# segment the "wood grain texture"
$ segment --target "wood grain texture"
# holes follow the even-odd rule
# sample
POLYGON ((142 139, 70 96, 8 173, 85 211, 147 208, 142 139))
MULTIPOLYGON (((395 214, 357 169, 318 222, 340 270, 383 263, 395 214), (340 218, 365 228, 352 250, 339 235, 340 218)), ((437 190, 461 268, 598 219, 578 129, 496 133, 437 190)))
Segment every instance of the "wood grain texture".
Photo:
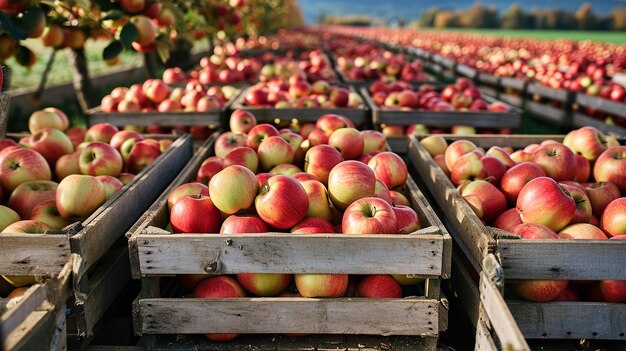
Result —
POLYGON ((459 256, 463 253, 455 253, 453 257, 452 274, 451 278, 452 282, 452 287, 454 295, 458 298, 463 308, 467 314, 473 327, 476 328, 479 318, 479 314, 480 294, 478 284, 479 283, 474 281, 467 268, 462 265, 459 256))
POLYGON ((497 351, 500 349, 496 345, 488 327, 483 320, 479 320, 476 329, 476 338, 474 351, 497 351))
POLYGON ((0 138, 4 138, 6 134, 7 130, 8 119, 9 113, 9 104, 10 98, 9 94, 4 92, 0 92, 0 138))
POLYGON ((70 244, 68 236, 61 234, 57 235, 43 234, 0 234, 0 246, 2 254, 0 254, 0 274, 7 275, 47 275, 60 273, 63 268, 70 259, 70 244))
POLYGON ((601 339, 626 341, 626 305, 614 303, 574 302, 531 303, 526 301, 508 300, 507 304, 520 329, 526 338, 533 339, 601 339))
POLYGON ((439 301, 415 298, 395 299, 354 299, 348 298, 326 299, 302 298, 233 298, 231 299, 145 299, 138 302, 141 313, 141 331, 145 334, 188 334, 233 332, 244 333, 285 333, 411 335, 434 336, 438 334, 439 301), (276 313, 276 311, 289 311, 289 313, 276 313))
POLYGON ((102 112, 100 108, 89 111, 88 116, 89 125, 100 123, 110 123, 117 126, 134 125, 144 126, 151 125, 159 125, 163 126, 182 125, 188 126, 199 125, 205 125, 220 126, 222 119, 222 115, 226 113, 224 108, 210 110, 206 112, 162 112, 146 113, 142 112, 114 113, 108 113, 102 112))
POLYGON ((599 119, 591 117, 583 113, 579 112, 574 112, 572 116, 572 125, 577 128, 585 126, 592 126, 605 133, 614 133, 622 136, 626 136, 626 128, 622 127, 618 125, 610 125, 604 122, 604 120, 599 119))
POLYGON ((579 93, 580 94, 576 94, 576 103, 580 106, 587 107, 604 112, 616 117, 626 117, 626 110, 623 103, 616 102, 608 99, 603 98, 579 93))

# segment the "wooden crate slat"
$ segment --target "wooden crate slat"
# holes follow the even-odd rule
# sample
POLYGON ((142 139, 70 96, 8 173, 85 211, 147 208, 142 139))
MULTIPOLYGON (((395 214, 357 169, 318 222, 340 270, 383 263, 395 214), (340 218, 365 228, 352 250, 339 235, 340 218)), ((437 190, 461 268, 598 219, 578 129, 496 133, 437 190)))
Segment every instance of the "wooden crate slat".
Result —
POLYGON ((507 301, 508 306, 518 325, 526 338, 533 339, 577 339, 581 338, 592 339, 626 340, 626 304, 618 304, 587 302, 563 302, 533 303, 522 301, 507 301))
POLYGON ((500 79, 500 83, 502 87, 511 88, 515 90, 522 91, 524 91, 526 87, 527 81, 522 79, 517 78, 505 77, 501 77, 500 79))
POLYGON ((580 280, 594 280, 605 279, 626 280, 626 254, 626 242, 601 240, 578 240, 570 239, 530 241, 526 240, 518 240, 502 239, 497 242, 498 253, 507 279, 557 279, 580 280))
POLYGON ((571 102, 573 93, 564 89, 557 89, 551 88, 535 82, 536 83, 528 83, 527 88, 528 93, 536 95, 553 100, 563 102, 571 102))
POLYGON ((528 101, 525 106, 526 110, 531 113, 543 120, 553 123, 555 123, 560 126, 566 124, 567 115, 566 111, 562 108, 558 108, 550 106, 547 104, 540 103, 532 101, 528 101))
POLYGON ((220 125, 222 120, 222 116, 225 112, 225 108, 217 109, 213 109, 206 112, 164 112, 146 113, 142 112, 132 113, 107 113, 103 112, 99 109, 90 111, 88 118, 89 125, 93 125, 99 123, 110 123, 117 126, 132 125, 137 125, 141 126, 154 125, 168 126, 181 125, 189 126, 194 125, 220 125))
POLYGON ((138 301, 142 317, 141 326, 143 334, 185 334, 234 332, 243 333, 290 333, 404 335, 438 335, 438 327, 439 301, 415 298, 395 299, 352 299, 348 298, 328 299, 300 298, 249 298, 215 299, 161 299, 145 299, 138 301))
POLYGON ((0 256, 0 272, 4 275, 46 275, 54 273, 59 273, 70 259, 70 245, 68 235, 18 234, 0 234, 0 246, 3 252, 0 256))
MULTIPOLYGON (((622 127, 618 125, 612 125, 608 124, 604 121, 596 118, 591 117, 583 113, 579 112, 574 112, 572 115, 572 125, 575 127, 592 126, 605 133, 615 133, 621 136, 626 135, 626 128, 622 127)), ((626 106, 622 108, 626 109, 626 106)))
POLYGON ((479 320, 476 329, 476 339, 474 351, 497 351, 500 349, 496 345, 494 340, 490 333, 489 329, 486 324, 483 320, 479 320))
POLYGON ((576 103, 580 106, 587 107, 605 112, 614 116, 621 117, 626 117, 626 104, 617 102, 611 100, 580 93, 576 94, 576 103))

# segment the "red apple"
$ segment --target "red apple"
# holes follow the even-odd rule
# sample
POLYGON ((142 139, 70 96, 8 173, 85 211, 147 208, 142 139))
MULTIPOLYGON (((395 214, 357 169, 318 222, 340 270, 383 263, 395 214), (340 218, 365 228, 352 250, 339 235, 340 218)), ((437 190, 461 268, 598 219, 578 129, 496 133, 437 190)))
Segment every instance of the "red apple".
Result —
POLYGON ((572 224, 562 229, 558 234, 560 238, 565 239, 588 239, 603 240, 608 239, 607 237, 601 229, 593 225, 586 223, 578 223, 576 224, 572 224))
MULTIPOLYGON (((226 276, 218 276, 214 277, 210 277, 198 283, 193 292, 192 296, 195 298, 238 298, 245 297, 245 292, 238 282, 233 278, 226 276)), ((216 341, 229 341, 234 339, 239 335, 234 333, 214 333, 205 335, 208 339, 216 341)))
POLYGON ((564 280, 527 280, 513 285, 515 292, 523 299, 536 302, 545 302, 554 300, 559 296, 568 285, 568 281, 564 280))
POLYGON ((334 226, 327 220, 322 218, 314 217, 307 217, 293 227, 290 232, 294 234, 312 234, 335 233, 334 226))
POLYGON ((230 215, 224 220, 220 229, 220 234, 229 234, 252 233, 262 233, 269 232, 269 229, 265 222, 259 217, 256 215, 230 215))
POLYGON ((492 226, 512 233, 515 228, 519 225, 523 223, 519 214, 516 208, 510 208, 497 217, 492 226))
POLYGON ((420 145, 429 153, 431 157, 435 157, 437 155, 443 155, 448 147, 447 141, 443 137, 439 135, 431 135, 419 140, 420 145))
POLYGON ((592 208, 592 212, 595 217, 601 218, 604 211, 607 205, 614 200, 620 197, 620 191, 618 187, 614 184, 609 182, 601 182, 597 183, 585 183, 585 189, 589 198, 592 208))
POLYGON ((308 210, 305 217, 317 217, 332 221, 334 217, 334 211, 333 213, 332 203, 329 199, 328 192, 325 186, 320 182, 316 180, 307 180, 300 183, 304 189, 307 195, 309 203, 308 210))
POLYGON ((316 177, 322 184, 327 185, 330 172, 335 166, 344 160, 340 153, 334 148, 328 145, 315 145, 306 152, 304 162, 304 171, 316 177))
POLYGON ((376 178, 384 183, 389 190, 397 187, 403 186, 406 182, 408 178, 408 171, 405 163, 398 155, 392 152, 382 152, 377 154, 368 162, 368 166, 374 171, 376 178))
POLYGON ((366 154, 372 151, 387 151, 387 141, 385 136, 381 132, 372 130, 365 130, 360 132, 363 140, 364 145, 362 153, 366 154))
POLYGON ((144 140, 136 143, 132 148, 128 157, 126 164, 126 168, 128 172, 137 174, 150 165, 161 155, 160 145, 156 145, 144 140))
POLYGON ((113 125, 109 123, 99 123, 90 127, 86 132, 85 137, 85 141, 97 141, 105 143, 109 143, 111 139, 119 130, 118 128, 113 125))
POLYGON ((539 147, 532 155, 532 161, 540 166, 548 176, 557 181, 568 180, 573 180, 577 173, 577 164, 575 155, 567 146, 557 143, 550 143, 539 147))
POLYGON ((53 230, 60 230, 72 223, 61 216, 56 206, 56 201, 54 198, 52 199, 41 202, 34 207, 29 218, 36 221, 42 222, 48 225, 53 230))
POLYGON ((259 124, 253 127, 252 127, 248 134, 247 139, 247 146, 255 150, 257 150, 262 141, 272 136, 279 136, 278 130, 273 126, 269 124, 259 124))
POLYGON ((458 190, 460 194, 468 204, 475 214, 488 225, 489 225, 506 210, 507 203, 506 198, 502 192, 492 184, 483 180, 474 180, 460 186, 458 190))
POLYGON ((105 197, 108 201, 115 193, 121 189, 124 185, 121 180, 111 176, 105 175, 96 176, 97 179, 101 181, 104 187, 105 191, 105 197))
POLYGON ((401 286, 394 278, 389 275, 368 275, 359 282, 357 288, 357 293, 359 297, 374 298, 402 298, 403 294, 401 286))
POLYGON ((609 236, 613 237, 622 235, 626 234, 626 198, 622 197, 611 201, 606 207, 602 215, 601 220, 601 227, 609 236))
POLYGON ((6 193, 10 193, 19 185, 28 181, 37 180, 51 180, 51 174, 50 167, 44 157, 35 151, 28 149, 22 149, 8 150, 8 148, 2 151, 7 151, 2 157, 0 163, 0 184, 6 193))
POLYGON ((54 199, 57 190, 58 184, 52 181, 42 181, 29 181, 21 184, 13 190, 9 198, 7 205, 17 212, 21 218, 30 218, 31 212, 35 206, 41 202, 54 199))
POLYGON ((256 120, 254 116, 251 112, 242 110, 235 110, 231 115, 229 123, 231 131, 235 133, 248 133, 256 124, 256 120))
POLYGON ((209 190, 207 186, 201 183, 197 182, 192 182, 190 183, 186 183, 179 186, 175 189, 170 192, 167 199, 168 211, 172 211, 171 210, 177 200, 186 195, 200 195, 209 196, 209 190))
POLYGON ((541 224, 533 223, 524 223, 516 226, 511 232, 516 235, 520 236, 523 239, 559 239, 559 235, 558 235, 551 229, 541 224))
POLYGON ((296 181, 286 176, 280 175, 275 175, 267 180, 266 184, 260 188, 259 193, 255 200, 255 204, 257 212, 264 221, 273 227, 281 229, 286 229, 290 228, 302 220, 307 213, 309 206, 309 200, 305 189, 296 181))
POLYGON ((170 212, 170 220, 174 233, 217 233, 221 226, 221 216, 220 212, 215 206, 210 197, 202 195, 185 195, 178 199, 175 203, 170 212))
POLYGON ((123 162, 122 157, 118 151, 110 145, 103 142, 91 142, 81 150, 79 160, 79 167, 82 174, 95 176, 98 175, 110 175, 116 177, 121 173, 123 166, 123 162))
POLYGON ((22 220, 13 223, 7 226, 1 233, 16 234, 21 234, 19 233, 28 234, 44 234, 46 231, 51 230, 51 227, 46 224, 42 222, 31 220, 22 220))
POLYGON ((366 197, 354 201, 345 211, 342 221, 342 233, 349 234, 396 234, 398 230, 397 218, 393 209, 387 202, 381 199, 372 197, 366 197))
POLYGON ((485 179, 488 177, 488 173, 487 169, 481 161, 482 154, 476 151, 467 153, 458 158, 450 170, 452 175, 450 177, 453 184, 458 186, 465 182, 480 179, 485 179))
POLYGON ((328 143, 331 147, 333 147, 339 151, 344 159, 348 160, 357 158, 363 154, 364 146, 363 136, 361 134, 357 129, 351 128, 341 128, 336 130, 330 135, 328 143))
POLYGON ((347 208, 350 204, 359 199, 373 196, 375 190, 376 176, 373 170, 366 165, 358 161, 343 161, 335 166, 329 173, 328 184, 328 189, 332 203, 342 209, 347 208))
POLYGON ((227 167, 231 165, 239 165, 244 166, 250 169, 253 173, 257 172, 259 161, 257 154, 254 150, 248 147, 244 146, 240 146, 233 149, 226 155, 223 161, 223 167, 227 167))
POLYGON ((398 227, 398 234, 408 234, 416 231, 421 228, 420 220, 418 214, 411 207, 407 206, 398 205, 392 207, 397 219, 398 227))
POLYGON ((599 156, 594 165, 593 171, 594 177, 597 182, 611 182, 618 186, 618 187, 622 193, 626 193, 626 146, 615 146, 606 150, 599 156))
POLYGON ((509 203, 514 204, 516 201, 520 191, 529 181, 538 177, 542 177, 546 175, 542 168, 535 164, 530 162, 522 162, 512 167, 503 174, 501 181, 501 190, 508 199, 509 203))
POLYGON ((569 132, 563 140, 563 144, 590 161, 595 161, 607 148, 619 145, 619 144, 615 137, 606 135, 594 127, 590 126, 586 126, 579 129, 569 132))
POLYGON ((545 225, 554 231, 558 231, 565 227, 572 219, 576 210, 576 204, 571 195, 562 187, 552 179, 547 177, 538 177, 530 181, 523 187, 518 196, 516 206, 524 223, 537 223, 545 225))
POLYGON ((569 224, 582 223, 588 223, 592 215, 592 209, 590 201, 586 194, 585 190, 575 186, 567 184, 559 183, 559 185, 569 192, 571 196, 574 200, 576 204, 576 210, 574 215, 569 224))
POLYGON ((451 170, 455 162, 463 155, 477 149, 476 145, 470 141, 466 140, 458 140, 451 143, 448 147, 445 152, 445 162, 448 169, 451 170))
POLYGON ((229 132, 225 132, 218 137, 215 142, 215 155, 223 159, 232 149, 241 146, 246 146, 246 143, 248 136, 244 134, 240 134, 229 132))
POLYGON ((262 169, 267 171, 280 164, 292 163, 295 155, 293 147, 285 140, 279 136, 269 136, 262 141, 258 146, 258 157, 262 169))

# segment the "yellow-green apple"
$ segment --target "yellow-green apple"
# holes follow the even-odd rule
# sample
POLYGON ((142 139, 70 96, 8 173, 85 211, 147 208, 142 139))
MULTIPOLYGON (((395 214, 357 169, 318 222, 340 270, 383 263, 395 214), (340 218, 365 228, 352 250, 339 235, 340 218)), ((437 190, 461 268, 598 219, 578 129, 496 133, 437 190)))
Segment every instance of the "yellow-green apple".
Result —
POLYGON ((169 139, 161 139, 160 141, 159 139, 159 144, 161 153, 162 153, 169 149, 174 142, 173 140, 169 139))
MULTIPOLYGON (((245 293, 244 290, 236 280, 227 276, 215 276, 203 280, 196 285, 192 295, 195 298, 238 298, 245 297, 245 293)), ((233 340, 240 334, 232 333, 213 333, 204 335, 209 339, 215 341, 228 341, 233 340)))
POLYGON ((257 215, 239 215, 235 214, 229 216, 224 220, 220 229, 220 234, 229 234, 252 233, 264 233, 269 232, 269 228, 265 222, 257 215))
POLYGON ((520 191, 527 183, 534 178, 547 176, 541 167, 531 162, 521 162, 507 170, 502 176, 500 184, 500 188, 506 197, 510 204, 514 204, 517 200, 520 191))
POLYGON ((109 123, 99 123, 92 126, 86 131, 85 136, 85 141, 97 141, 107 143, 109 143, 111 139, 119 130, 117 127, 109 123))
POLYGON ((626 197, 621 197, 610 202, 606 207, 602 215, 601 220, 601 227, 610 237, 618 236, 626 234, 626 197))
POLYGON ((17 234, 21 233, 28 234, 44 234, 48 230, 53 229, 48 225, 42 222, 31 220, 21 220, 11 224, 4 229, 1 233, 17 234))
POLYGON ((69 126, 69 120, 64 112, 58 109, 53 107, 49 107, 44 109, 33 112, 29 118, 28 124, 31 134, 35 134, 40 131, 46 128, 51 128, 56 129, 61 131, 65 131, 69 126))
POLYGON ((480 160, 486 170, 488 175, 487 180, 499 187, 502 177, 507 170, 507 168, 498 158, 491 156, 483 156, 480 160))
POLYGON ((476 133, 476 128, 472 126, 458 125, 454 125, 451 129, 451 133, 455 135, 475 135, 476 133))
POLYGON ((510 154, 510 159, 517 163, 526 162, 531 162, 532 160, 532 154, 523 150, 518 150, 510 154))
POLYGON ((390 275, 368 275, 359 282, 357 286, 357 295, 361 297, 372 298, 402 298, 403 296, 402 288, 398 282, 390 275))
POLYGON ((396 216, 398 227, 398 234, 408 234, 418 230, 422 227, 420 221, 418 214, 410 206, 397 205, 392 207, 393 210, 396 216))
POLYGON ((107 143, 101 142, 91 142, 80 151, 79 166, 81 174, 94 176, 99 175, 110 175, 116 177, 121 173, 123 166, 123 161, 120 152, 107 143))
POLYGON ((217 156, 212 156, 205 160, 204 160, 199 169, 196 177, 196 181, 203 184, 207 185, 212 177, 224 168, 224 160, 217 156))
POLYGON ((383 125, 385 124, 381 125, 382 129, 382 133, 387 137, 402 137, 404 134, 404 130, 403 126, 399 125, 383 125))
POLYGON ((161 151, 159 143, 156 145, 145 141, 140 141, 135 143, 128 157, 126 164, 126 169, 128 172, 137 174, 150 165, 161 155, 161 151))
POLYGON ((40 153, 48 162, 51 166, 55 165, 58 158, 64 155, 72 153, 73 149, 73 145, 69 138, 61 130, 50 128, 43 128, 30 137, 28 147, 40 153))
POLYGON ((0 162, 0 184, 5 191, 9 194, 18 186, 23 183, 34 180, 51 180, 51 174, 50 167, 44 157, 34 150, 28 149, 15 149, 4 154, 0 162))
POLYGON ((263 170, 267 171, 278 165, 288 163, 292 163, 294 156, 294 149, 288 142, 279 136, 270 136, 263 140, 258 147, 258 156, 261 167, 263 170))
POLYGON ((373 196, 375 190, 376 176, 373 170, 366 165, 358 161, 349 160, 341 162, 331 169, 328 179, 328 191, 333 204, 342 209, 347 208, 350 204, 359 199, 373 196))
POLYGON ((362 135, 357 129, 351 128, 341 128, 336 130, 330 135, 328 143, 331 147, 333 147, 339 151, 344 159, 348 160, 352 159, 356 159, 363 154, 364 147, 364 143, 362 135))
POLYGON ((319 217, 327 220, 332 221, 334 217, 334 213, 332 207, 332 203, 329 199, 328 192, 325 186, 320 182, 316 180, 308 180, 300 182, 306 193, 309 201, 309 206, 305 217, 319 217))
POLYGON ((348 274, 317 274, 308 273, 304 274, 295 274, 294 277, 295 283, 299 293, 304 297, 340 297, 344 295, 346 291, 348 283, 348 274))
POLYGON ((134 179, 135 175, 130 173, 123 172, 116 178, 118 179, 125 185, 129 184, 133 179, 134 179))
POLYGON ((539 147, 533 152, 531 160, 542 168, 547 175, 557 181, 568 180, 573 180, 577 173, 577 164, 575 154, 565 145, 558 143, 549 143, 539 147))
POLYGON ((269 170, 269 173, 275 175, 284 175, 292 177, 294 175, 300 173, 302 173, 302 170, 298 167, 295 165, 286 163, 284 164, 280 164, 276 166, 269 170))
POLYGON ((96 178, 101 181, 104 187, 105 191, 105 197, 108 201, 115 193, 121 189, 124 185, 121 180, 111 176, 105 175, 96 176, 96 178))
POLYGON ((229 125, 232 132, 246 134, 257 124, 255 116, 251 112, 243 110, 235 110, 231 115, 229 122, 229 125))
POLYGON ((138 15, 131 17, 130 21, 137 29, 137 36, 134 42, 138 47, 150 47, 155 44, 158 29, 155 23, 149 18, 145 16, 141 15, 138 15))
POLYGON ((376 179, 375 191, 373 195, 373 197, 381 198, 390 204, 393 204, 393 200, 391 196, 390 192, 388 188, 383 182, 378 179, 376 179))
POLYGON ((515 228, 519 225, 523 223, 519 214, 519 213, 515 207, 507 210, 497 217, 493 224, 493 227, 508 231, 512 233, 515 228))
POLYGON ((168 196, 167 202, 168 206, 168 211, 172 211, 171 210, 177 200, 186 195, 200 195, 209 196, 209 190, 207 186, 201 183, 197 182, 189 182, 191 183, 186 183, 179 186, 171 192, 168 196))
POLYGON ((239 165, 244 166, 250 169, 253 173, 257 172, 259 161, 257 154, 254 150, 248 147, 244 146, 240 146, 233 149, 224 157, 223 162, 223 168, 232 165, 239 165))
POLYGON ((158 105, 167 98, 168 98, 171 92, 170 88, 162 81, 158 79, 150 79, 143 82, 142 88, 144 95, 154 103, 158 105))
POLYGON ((411 203, 409 199, 403 194, 399 192, 394 190, 389 190, 392 201, 392 204, 395 205, 411 206, 411 203))
POLYGON ((58 186, 56 194, 56 205, 59 212, 63 218, 71 220, 75 219, 80 220, 84 219, 90 215, 107 200, 103 184, 97 178, 87 175, 70 175, 62 180, 58 186))
POLYGON ((311 89, 312 93, 325 95, 330 91, 330 87, 331 87, 329 82, 325 80, 317 80, 311 85, 311 89))
POLYGON ((254 173, 244 166, 236 165, 232 165, 225 168, 212 177, 209 183, 209 195, 212 199, 216 207, 225 214, 233 214, 241 210, 249 208, 254 202, 259 188, 258 181, 254 173))
POLYGON ((613 183, 609 182, 597 182, 593 183, 585 183, 583 184, 590 201, 592 208, 592 212, 595 217, 601 218, 604 211, 607 205, 614 200, 620 197, 620 191, 618 187, 613 183))
POLYGON ((387 151, 387 141, 385 136, 381 132, 373 130, 365 130, 360 132, 362 137, 364 146, 363 147, 363 154, 366 154, 372 151, 387 151))
POLYGON ((218 233, 221 226, 221 213, 213 203, 210 197, 203 195, 185 195, 178 199, 174 204, 170 212, 170 221, 174 233, 218 233))
POLYGON ((463 155, 457 159, 451 169, 451 175, 450 177, 453 184, 458 186, 465 182, 481 179, 485 179, 489 176, 487 169, 481 161, 482 154, 477 151, 472 151, 463 155))
POLYGON ((597 159, 594 164, 593 172, 595 180, 598 182, 611 182, 618 186, 618 187, 622 193, 626 193, 626 146, 614 146, 603 152, 597 159))
POLYGON ((574 152, 581 155, 589 161, 595 161, 599 156, 603 152, 608 148, 619 145, 619 143, 615 137, 610 135, 608 136, 603 133, 596 128, 591 126, 586 126, 579 129, 569 132, 565 137, 563 141, 564 145, 569 147, 574 152))
POLYGON ((519 236, 523 239, 560 239, 559 235, 551 229, 541 224, 533 223, 523 223, 516 226, 511 232, 512 233, 519 236))
POLYGON ((461 139, 453 142, 448 146, 444 154, 445 162, 447 169, 451 170, 453 165, 459 158, 465 154, 478 149, 476 145, 470 141, 461 139))
POLYGON ((144 136, 140 133, 136 131, 132 130, 123 130, 114 134, 111 139, 109 143, 112 146, 116 149, 120 150, 123 143, 127 140, 132 138, 137 142, 144 140, 144 136))
POLYGON ((139 112, 141 111, 141 107, 139 104, 132 100, 123 100, 118 104, 117 108, 118 112, 126 113, 133 112, 139 112))
POLYGON ((14 189, 9 198, 7 205, 13 209, 19 214, 21 218, 30 218, 31 212, 35 206, 41 202, 55 198, 56 191, 58 186, 58 183, 51 181, 43 181, 31 181, 23 183, 14 189))
POLYGON ((354 123, 349 119, 344 116, 339 115, 335 114, 327 114, 320 117, 316 122, 316 128, 323 130, 326 135, 329 136, 336 130, 342 128, 355 128, 354 123))
POLYGON ((59 230, 72 223, 70 221, 62 217, 58 211, 55 198, 41 202, 34 207, 31 212, 30 219, 45 223, 50 226, 54 230, 59 230))
POLYGON ((398 224, 395 212, 390 204, 381 199, 373 197, 366 197, 354 201, 345 211, 342 220, 342 233, 349 234, 396 234, 398 231, 398 224))
POLYGON ((13 223, 21 220, 21 218, 17 212, 10 208, 6 206, 0 205, 0 231, 4 230, 6 227, 13 223))
POLYGON ((251 129, 247 135, 247 139, 246 146, 247 146, 255 150, 257 150, 262 142, 266 139, 273 136, 279 136, 278 130, 273 126, 269 124, 258 124, 251 129))
POLYGON ((247 135, 229 132, 225 132, 218 137, 215 142, 215 153, 217 157, 223 158, 233 149, 240 146, 246 146, 247 135))
POLYGON ((563 239, 586 239, 603 240, 608 239, 604 232, 599 228, 593 225, 586 223, 577 223, 575 224, 571 224, 564 228, 559 232, 558 236, 563 239))
POLYGON ((334 148, 328 145, 315 145, 306 152, 304 162, 304 171, 316 177, 322 184, 327 185, 328 183, 328 178, 330 173, 333 168, 344 160, 340 153, 334 148))
POLYGON ((267 180, 266 184, 261 187, 255 200, 255 205, 258 215, 267 223, 271 226, 280 229, 287 229, 292 227, 303 219, 308 212, 309 204, 309 199, 305 190, 300 183, 290 177, 281 175, 275 175, 267 180))
POLYGON ((524 223, 537 223, 545 225, 556 232, 568 225, 574 216, 576 209, 576 204, 569 192, 562 187, 554 180, 548 177, 537 177, 528 182, 521 190, 517 199, 516 206, 524 223))
POLYGON ((510 155, 507 151, 502 148, 497 146, 492 146, 494 147, 489 148, 485 154, 485 156, 489 156, 494 157, 501 161, 507 168, 512 168, 517 163, 511 159, 510 155))
POLYGON ((317 217, 307 217, 293 227, 290 232, 294 234, 321 234, 326 233, 330 234, 335 233, 334 227, 332 223, 325 219, 317 217))
POLYGON ((435 157, 437 155, 441 155, 445 154, 445 152, 448 146, 447 142, 442 136, 438 135, 431 135, 424 138, 419 141, 420 145, 429 153, 431 157, 435 157))
POLYGON ((586 194, 585 189, 569 184, 559 183, 559 185, 569 192, 571 196, 574 200, 576 204, 576 210, 574 215, 568 224, 583 223, 588 223, 592 215, 592 209, 590 201, 586 194))
POLYGON ((236 275, 237 280, 244 289, 245 290, 250 293, 257 296, 266 297, 276 296, 285 291, 293 279, 293 275, 291 274, 252 273, 242 273, 236 275))
POLYGON ((507 208, 507 203, 506 198, 500 190, 492 184, 484 180, 475 180, 462 184, 458 189, 460 194, 468 204, 473 211, 482 221, 488 225, 491 225, 495 219, 503 213, 507 208))
POLYGON ((405 163, 398 155, 392 152, 382 152, 377 154, 368 162, 368 166, 374 171, 376 178, 381 181, 390 189, 404 185, 408 178, 408 171, 405 163))

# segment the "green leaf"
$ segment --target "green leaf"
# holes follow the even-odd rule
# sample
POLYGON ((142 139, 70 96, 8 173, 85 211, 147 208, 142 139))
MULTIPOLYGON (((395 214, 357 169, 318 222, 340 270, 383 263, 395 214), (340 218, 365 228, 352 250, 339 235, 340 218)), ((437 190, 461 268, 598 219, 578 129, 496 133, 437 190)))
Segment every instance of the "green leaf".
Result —
POLYGON ((102 21, 109 20, 116 20, 120 19, 124 15, 122 11, 115 9, 114 9, 110 11, 102 18, 102 21))
POLYGON ((138 37, 138 31, 135 25, 131 23, 128 23, 123 26, 121 30, 119 39, 124 46, 125 47, 129 49, 133 48, 132 47, 132 42, 135 41, 138 37))
POLYGON ((168 39, 165 37, 158 37, 156 43, 156 51, 161 61, 164 63, 169 59, 170 55, 170 45, 168 39))
POLYGON ((119 41, 118 40, 114 40, 108 45, 104 48, 103 53, 103 59, 105 60, 109 60, 113 59, 119 55, 124 49, 124 48, 123 44, 119 41))

